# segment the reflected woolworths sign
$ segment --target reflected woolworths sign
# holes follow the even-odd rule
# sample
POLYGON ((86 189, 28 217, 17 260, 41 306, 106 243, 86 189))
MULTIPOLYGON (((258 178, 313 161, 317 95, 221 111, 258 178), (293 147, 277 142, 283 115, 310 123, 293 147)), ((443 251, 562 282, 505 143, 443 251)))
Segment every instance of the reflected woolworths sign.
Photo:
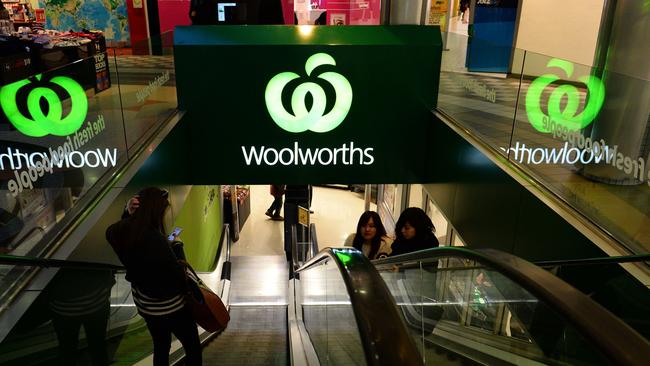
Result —
POLYGON ((118 157, 118 149, 113 147, 98 147, 102 140, 101 136, 106 128, 106 121, 101 113, 91 113, 93 119, 87 120, 90 105, 84 88, 77 79, 79 67, 83 68, 85 64, 81 63, 58 69, 57 73, 65 75, 47 76, 41 74, 0 87, 0 107, 7 120, 16 129, 3 132, 0 138, 3 142, 0 152, 0 171, 6 179, 6 186, 10 194, 15 197, 24 192, 41 186, 45 177, 63 171, 74 169, 102 168, 115 167, 118 157), (28 138, 16 138, 16 135, 23 135, 28 138))
POLYGON ((188 157, 195 182, 219 182, 221 170, 227 172, 229 179, 254 183, 275 181, 284 183, 351 182, 422 181, 427 172, 422 162, 428 157, 427 137, 437 96, 441 43, 437 27, 402 26, 398 27, 327 27, 219 26, 197 28, 179 27, 175 33, 175 58, 179 107, 188 112, 181 124, 188 142, 188 157), (206 170, 203 157, 220 157, 219 170, 206 170))
POLYGON ((80 84, 70 77, 62 76, 53 77, 49 82, 60 87, 71 101, 71 107, 67 115, 63 117, 63 108, 62 97, 52 88, 47 86, 46 82, 41 82, 42 75, 36 75, 33 82, 27 79, 21 80, 2 87, 0 91, 0 105, 10 123, 19 131, 25 135, 32 137, 42 137, 47 135, 66 136, 75 132, 83 125, 88 109, 88 101, 84 90, 80 84), (23 114, 19 109, 18 93, 25 87, 32 86, 31 90, 23 97, 26 101, 27 113, 23 114), (42 105, 45 100, 45 107, 42 105))

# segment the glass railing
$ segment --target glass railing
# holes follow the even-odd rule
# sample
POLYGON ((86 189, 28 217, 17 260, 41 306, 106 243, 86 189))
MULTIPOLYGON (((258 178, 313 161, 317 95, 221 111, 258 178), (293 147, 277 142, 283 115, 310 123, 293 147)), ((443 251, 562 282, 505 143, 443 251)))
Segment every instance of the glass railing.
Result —
POLYGON ((511 255, 494 251, 472 251, 456 248, 440 248, 432 250, 376 261, 376 266, 399 306, 427 365, 434 365, 449 359, 460 359, 473 364, 560 364, 571 365, 642 364, 643 356, 639 352, 648 353, 648 341, 586 296, 557 278, 535 266, 511 255), (627 332, 626 336, 612 334, 614 328, 627 332), (631 360, 626 353, 634 354, 631 360))
MULTIPOLYGON (((0 365, 110 365, 134 365, 153 354, 153 344, 145 321, 138 313, 131 294, 131 284, 125 279, 126 271, 120 266, 96 263, 0 256, 0 263, 13 263, 14 268, 30 272, 37 268, 43 268, 56 273, 42 290, 32 290, 31 304, 19 303, 23 308, 2 315, 14 317, 15 324, 4 321, 0 342, 0 365)), ((226 272, 229 279, 229 263, 231 242, 225 225, 224 234, 215 245, 217 249, 213 272, 199 272, 199 277, 226 302, 228 301, 222 272, 226 272)), ((172 352, 170 359, 177 361, 185 356, 182 350, 172 352)), ((210 333, 198 328, 202 344, 210 333)))
POLYGON ((630 253, 647 253, 650 249, 650 207, 647 203, 650 199, 648 152, 649 143, 647 101, 640 96, 643 90, 649 90, 649 81, 609 71, 602 72, 591 66, 516 48, 506 50, 511 55, 510 60, 495 59, 493 66, 489 61, 475 62, 482 52, 488 54, 501 53, 503 46, 449 32, 442 57, 438 103, 438 109, 511 163, 521 168, 570 206, 625 246, 630 253), (468 42, 481 43, 480 47, 472 47, 473 54, 468 54, 468 42), (507 71, 499 73, 490 71, 500 67, 507 71))
MULTIPOLYGON (((59 364, 63 365, 110 364, 113 360, 117 360, 134 363, 146 357, 153 351, 151 338, 144 321, 138 314, 132 299, 130 284, 125 280, 123 271, 111 269, 86 269, 66 268, 60 270, 0 344, 0 365, 35 364, 59 364)), ((33 269, 28 266, 25 270, 33 269)))
POLYGON ((650 341, 650 319, 647 315, 650 311, 650 292, 642 282, 633 276, 637 268, 650 264, 650 254, 643 255, 600 258, 580 259, 565 261, 549 261, 535 263, 582 292, 616 316, 650 341))
MULTIPOLYGON (((0 170, 2 177, 0 192, 0 254, 48 258, 56 249, 54 245, 65 230, 98 195, 106 184, 141 146, 143 141, 176 111, 177 107, 173 57, 169 35, 163 35, 160 48, 164 56, 150 53, 133 56, 120 49, 106 49, 102 46, 54 49, 31 55, 30 68, 19 73, 3 75, 4 84, 0 94, 2 109, 0 113, 0 170)), ((31 268, 0 265, 0 303, 5 304, 13 292, 14 286, 31 273, 31 268)))
POLYGON ((354 312, 344 283, 340 275, 336 263, 332 261, 327 261, 301 274, 300 280, 303 291, 302 307, 303 313, 303 320, 315 350, 322 365, 365 365, 364 353, 354 312))

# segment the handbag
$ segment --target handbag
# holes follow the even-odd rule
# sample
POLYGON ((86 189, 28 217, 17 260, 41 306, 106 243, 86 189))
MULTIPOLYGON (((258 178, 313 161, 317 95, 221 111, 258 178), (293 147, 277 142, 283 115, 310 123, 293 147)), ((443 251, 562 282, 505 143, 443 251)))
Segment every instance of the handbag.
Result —
POLYGON ((220 331, 226 328, 230 319, 229 312, 217 294, 214 293, 198 276, 192 267, 186 263, 185 268, 186 277, 188 286, 188 290, 186 296, 186 302, 190 307, 193 317, 197 324, 207 331, 212 332, 220 331))

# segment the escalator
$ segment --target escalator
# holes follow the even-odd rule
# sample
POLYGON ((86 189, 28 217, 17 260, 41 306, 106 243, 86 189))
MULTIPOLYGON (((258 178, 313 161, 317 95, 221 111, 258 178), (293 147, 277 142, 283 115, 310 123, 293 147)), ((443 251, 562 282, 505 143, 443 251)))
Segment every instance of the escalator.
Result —
POLYGON ((568 365, 645 364, 650 352, 650 345, 644 337, 588 297, 556 277, 548 271, 514 256, 493 250, 469 250, 461 248, 440 248, 377 261, 372 264, 359 252, 353 249, 329 249, 322 251, 298 269, 294 285, 296 315, 305 330, 302 338, 312 343, 319 364, 337 365, 342 364, 510 365, 533 364, 568 365))
MULTIPOLYGON (((357 249, 331 248, 315 253, 318 244, 313 225, 311 242, 293 244, 294 261, 289 266, 283 257, 230 257, 230 242, 227 227, 223 232, 214 271, 199 274, 229 305, 232 318, 228 328, 221 333, 210 334, 199 329, 204 346, 204 364, 237 365, 511 365, 517 364, 586 365, 612 364, 643 365, 650 355, 650 345, 644 337, 588 297, 545 270, 512 255, 492 250, 471 250, 460 248, 441 248, 370 262, 357 249)), ((93 263, 3 257, 4 263, 58 272, 0 345, 0 365, 56 365, 57 354, 63 351, 67 364, 105 364, 104 360, 116 364, 150 364, 152 347, 146 326, 135 309, 121 268, 93 263)), ((171 353, 174 364, 182 364, 183 353, 177 342, 173 342, 171 353)), ((557 263, 545 263, 549 267, 557 267, 557 263)))

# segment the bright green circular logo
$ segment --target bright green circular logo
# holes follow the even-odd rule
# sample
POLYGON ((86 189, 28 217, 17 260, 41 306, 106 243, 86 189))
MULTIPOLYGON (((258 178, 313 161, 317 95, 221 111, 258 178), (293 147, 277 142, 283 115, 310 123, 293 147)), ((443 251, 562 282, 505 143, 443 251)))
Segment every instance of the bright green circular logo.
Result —
MULTIPOLYGON (((540 132, 549 133, 551 129, 544 127, 544 121, 549 119, 571 130, 580 130, 592 123, 602 107, 605 97, 605 88, 603 82, 595 76, 583 76, 578 79, 588 87, 587 103, 581 113, 577 114, 580 103, 580 93, 575 86, 566 84, 559 86, 552 92, 548 102, 548 115, 544 113, 541 107, 541 99, 544 88, 561 78, 554 74, 545 74, 534 80, 529 87, 525 100, 526 112, 531 125, 540 132), (566 96, 566 103, 563 111, 561 107, 562 101, 566 96)), ((554 67, 563 70, 569 78, 573 73, 573 64, 567 61, 556 59, 552 59, 548 62, 547 67, 554 67)))
MULTIPOLYGON (((25 116, 19 111, 18 104, 16 100, 17 94, 22 87, 29 85, 30 81, 26 79, 4 86, 0 91, 0 104, 8 119, 21 133, 34 137, 40 137, 50 134, 58 136, 67 136, 77 131, 82 125, 86 117, 88 108, 88 101, 84 90, 79 83, 69 77, 57 76, 49 81, 60 86, 69 94, 71 101, 71 109, 67 116, 63 118, 63 105, 61 99, 54 90, 46 87, 37 87, 31 90, 27 96, 27 109, 31 118, 25 116), (47 115, 42 111, 41 104, 43 98, 48 104, 47 115)), ((40 81, 42 75, 37 75, 36 79, 40 81)))
MULTIPOLYGON (((320 133, 328 132, 340 125, 347 115, 351 106, 353 95, 351 85, 345 77, 335 72, 324 72, 317 77, 327 81, 333 86, 336 96, 335 104, 331 111, 325 115, 327 100, 325 92, 321 86, 313 82, 306 82, 299 85, 293 92, 291 99, 292 114, 285 109, 282 103, 282 92, 286 85, 293 80, 299 78, 298 74, 291 72, 282 72, 273 77, 268 83, 265 92, 265 100, 267 109, 271 117, 278 126, 288 132, 297 133, 309 130, 320 133), (307 94, 311 95, 313 102, 311 107, 308 111, 305 101, 307 94)), ((336 65, 335 61, 330 55, 323 53, 313 54, 306 62, 305 69, 308 76, 320 65, 336 65)))

